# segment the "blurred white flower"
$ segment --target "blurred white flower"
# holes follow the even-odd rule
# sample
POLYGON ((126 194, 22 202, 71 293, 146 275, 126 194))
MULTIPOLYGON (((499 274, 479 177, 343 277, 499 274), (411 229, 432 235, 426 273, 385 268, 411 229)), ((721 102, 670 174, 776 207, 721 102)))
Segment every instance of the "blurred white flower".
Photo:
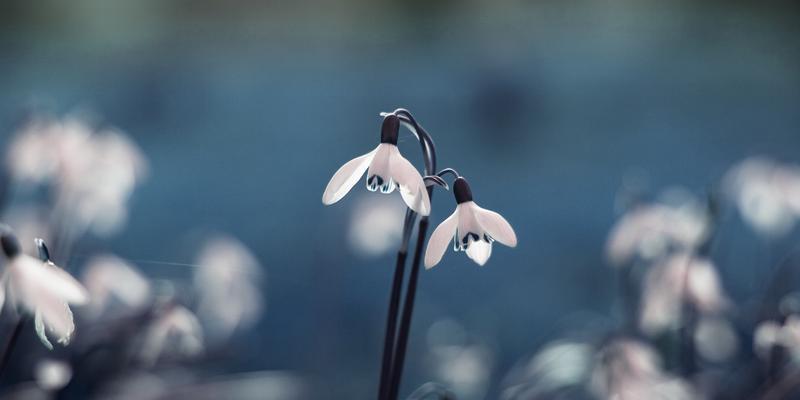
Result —
POLYGON ((796 315, 789 315, 783 324, 773 321, 765 321, 759 324, 754 334, 754 348, 757 354, 764 359, 769 359, 773 346, 780 346, 787 350, 795 362, 800 362, 800 316, 796 315))
POLYGON ((643 331, 650 334, 657 333, 667 328, 674 327, 681 322, 684 304, 689 304, 702 314, 710 314, 722 312, 729 302, 724 292, 716 270, 710 260, 703 259, 684 252, 672 255, 653 266, 648 272, 644 284, 640 324, 643 331))
POLYGON ((518 244, 515 232, 508 222, 498 213, 479 207, 473 200, 471 190, 466 180, 462 177, 458 177, 453 184, 453 190, 457 204, 455 212, 440 224, 432 233, 427 246, 424 263, 426 268, 431 268, 440 262, 449 243, 454 241, 454 251, 465 251, 468 257, 481 266, 487 262, 491 254, 492 244, 495 240, 509 247, 514 247, 518 244))
POLYGON ((434 366, 434 374, 439 381, 457 395, 458 399, 481 399, 485 396, 491 374, 493 362, 492 352, 484 345, 467 343, 467 334, 457 322, 445 319, 433 323, 428 331, 429 361, 434 366))
POLYGON ((731 323, 725 319, 714 316, 706 316, 701 318, 694 332, 694 340, 699 354, 706 360, 714 362, 721 362, 729 359, 736 354, 739 344, 738 338, 731 323))
POLYGON ((0 234, 0 244, 7 261, 0 282, 0 308, 7 297, 13 306, 21 306, 34 315, 35 330, 44 345, 52 350, 52 346, 47 337, 48 332, 54 334, 58 342, 63 345, 68 344, 75 329, 72 313, 68 304, 82 305, 88 303, 88 295, 86 289, 68 273, 50 262, 45 262, 21 253, 21 246, 11 231, 6 230, 0 234))
POLYGON ((352 188, 367 170, 367 189, 376 192, 379 188, 381 193, 391 193, 398 187, 402 198, 409 208, 421 215, 426 216, 430 214, 430 201, 425 184, 420 174, 414 166, 400 154, 397 144, 400 122, 398 117, 393 114, 389 114, 384 117, 381 135, 381 143, 372 151, 347 162, 336 172, 328 184, 322 196, 322 202, 326 205, 334 204, 343 198, 352 188))
POLYGON ((142 361, 153 366, 164 354, 182 357, 193 357, 203 352, 204 342, 202 328, 196 316, 189 310, 182 306, 174 304, 168 304, 151 324, 146 333, 141 352, 142 361))
POLYGON ((89 228, 99 234, 111 233, 124 223, 126 218, 126 203, 136 183, 142 179, 146 169, 146 161, 136 145, 118 131, 111 129, 96 132, 83 121, 77 118, 71 117, 60 120, 38 119, 25 126, 12 142, 8 156, 9 169, 15 179, 22 182, 41 183, 51 183, 54 189, 56 211, 65 214, 74 229, 82 230, 89 228))
POLYGON ((586 343, 564 340, 557 340, 546 345, 533 357, 520 368, 515 368, 507 379, 511 382, 503 391, 502 399, 545 398, 550 394, 555 393, 571 387, 582 387, 586 382, 590 374, 593 362, 593 347, 586 343))
POLYGON ((82 280, 90 294, 91 301, 84 310, 88 316, 95 318, 99 316, 112 305, 113 300, 127 308, 135 309, 144 305, 150 297, 150 284, 134 267, 118 257, 109 254, 92 257, 85 269, 82 280))
POLYGON ((40 388, 49 391, 59 390, 68 384, 72 377, 72 369, 69 364, 63 361, 48 359, 44 359, 36 363, 34 374, 36 381, 40 388))
POLYGON ((774 236, 785 234, 793 227, 800 212, 800 167, 792 165, 782 165, 765 158, 748 158, 731 169, 726 175, 724 181, 727 192, 733 199, 745 221, 761 234, 774 236))
POLYGON ((354 250, 366 256, 376 256, 382 254, 396 246, 399 242, 402 234, 404 206, 397 202, 382 198, 369 197, 361 199, 352 216, 348 234, 349 241, 354 250))
POLYGON ((630 339, 617 339, 607 345, 598 352, 592 374, 590 388, 595 395, 603 399, 612 400, 631 400, 654 399, 684 400, 699 399, 699 395, 689 383, 667 373, 661 369, 660 360, 656 352, 644 343, 630 339))
POLYGON ((259 284, 262 277, 262 268, 253 254, 241 243, 231 237, 221 236, 210 240, 200 253, 197 261, 198 265, 194 277, 199 296, 198 315, 209 329, 210 333, 224 338, 238 328, 246 327, 255 322, 262 312, 263 299, 259 284))
POLYGON ((671 249, 692 249, 701 244, 708 234, 708 219, 704 209, 693 199, 688 199, 676 205, 657 203, 637 206, 623 216, 611 230, 606 246, 606 255, 613 265, 623 265, 636 256, 649 260, 654 259, 665 254, 671 249))
POLYGON ((169 391, 168 398, 193 399, 255 399, 295 400, 311 398, 309 392, 309 388, 305 380, 292 373, 280 371, 258 371, 247 373, 227 375, 202 382, 182 385, 169 391))

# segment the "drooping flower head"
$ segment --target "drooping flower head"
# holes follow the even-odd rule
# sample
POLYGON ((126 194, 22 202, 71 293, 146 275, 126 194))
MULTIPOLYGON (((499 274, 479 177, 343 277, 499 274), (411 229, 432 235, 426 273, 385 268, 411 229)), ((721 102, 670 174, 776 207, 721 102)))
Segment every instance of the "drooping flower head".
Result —
POLYGON ((397 146, 400 123, 398 116, 394 114, 387 114, 384 118, 381 133, 381 142, 373 151, 353 159, 344 164, 332 177, 323 194, 322 201, 325 205, 330 205, 339 201, 351 190, 366 171, 366 183, 367 189, 374 192, 379 190, 383 194, 391 193, 397 188, 408 207, 420 215, 426 216, 430 214, 430 200, 422 177, 415 167, 401 155, 397 146))
MULTIPOLYGON (((0 246, 6 258, 6 265, 0 280, 0 309, 7 296, 12 305, 22 307, 34 315, 36 332, 45 346, 53 349, 45 333, 54 333, 58 342, 64 345, 68 344, 75 329, 72 313, 68 304, 82 305, 89 301, 86 289, 68 273, 51 262, 40 260, 22 253, 20 244, 14 234, 7 228, 1 228, 0 233, 0 246)), ((43 254, 47 258, 46 247, 43 254)))
POLYGON ((474 202, 470 186, 463 177, 459 176, 453 183, 453 192, 457 204, 455 212, 438 226, 431 235, 425 255, 425 268, 431 268, 439 263, 452 237, 455 251, 464 251, 468 257, 481 266, 485 264, 491 255, 492 244, 495 240, 509 247, 515 247, 517 243, 515 232, 508 222, 498 213, 481 208, 474 202))

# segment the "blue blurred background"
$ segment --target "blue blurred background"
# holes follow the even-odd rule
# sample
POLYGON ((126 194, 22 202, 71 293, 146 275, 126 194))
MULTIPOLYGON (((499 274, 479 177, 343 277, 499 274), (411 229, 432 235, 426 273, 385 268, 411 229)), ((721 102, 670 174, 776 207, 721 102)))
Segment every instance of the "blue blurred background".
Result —
MULTIPOLYGON (((375 392, 394 249, 366 255, 352 246, 348 232, 368 193, 360 183, 341 203, 325 208, 319 200, 327 181, 342 163, 373 148, 379 140, 380 112, 407 107, 436 139, 441 167, 453 166, 470 179, 477 203, 501 213, 514 225, 521 244, 514 250, 497 245, 489 263, 481 269, 461 255, 449 252, 437 268, 422 273, 404 384, 405 393, 436 376, 429 359, 432 324, 450 320, 491 353, 486 397, 495 397, 508 369, 578 320, 614 316, 614 277, 603 258, 605 238, 615 219, 615 198, 627 181, 653 195, 665 187, 681 184, 701 196, 737 160, 762 153, 785 161, 800 161, 800 7, 797 2, 679 1, 363 1, 133 1, 77 0, 30 2, 5 1, 0 9, 0 132, 5 142, 31 110, 47 110, 58 114, 87 109, 131 135, 150 161, 149 179, 134 193, 127 228, 108 242, 86 241, 78 255, 102 248, 134 260, 192 262, 197 231, 222 231, 238 237, 257 254, 266 271, 266 310, 260 323, 240 339, 238 356, 220 368, 228 371, 289 370, 306 377, 324 398, 368 398, 375 392)), ((722 270, 733 296, 745 298, 754 290, 754 271, 743 261, 722 270)), ((757 236, 741 229, 720 237, 747 254, 762 251, 757 236)), ((435 192, 432 221, 444 220, 455 205, 449 192, 435 192)), ((191 271, 157 263, 138 264, 151 276, 179 277, 191 271)), ((418 146, 409 133, 402 134, 400 150, 419 165, 418 146)))

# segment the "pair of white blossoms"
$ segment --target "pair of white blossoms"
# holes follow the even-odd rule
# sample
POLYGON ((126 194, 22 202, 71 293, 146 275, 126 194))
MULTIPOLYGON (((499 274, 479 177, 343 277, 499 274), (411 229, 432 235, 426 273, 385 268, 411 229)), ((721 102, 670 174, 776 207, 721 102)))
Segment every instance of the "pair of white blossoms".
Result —
MULTIPOLYGON (((431 209, 430 201, 423 178, 414 166, 400 154, 397 144, 397 132, 386 134, 384 129, 381 138, 381 143, 372 151, 349 161, 337 170, 328 184, 322 196, 322 202, 326 205, 334 204, 343 198, 354 186, 367 170, 366 187, 370 190, 387 194, 392 192, 398 187, 403 200, 411 210, 423 216, 429 216, 431 209)), ((453 237, 454 251, 464 251, 468 257, 480 265, 485 265, 491 254, 492 244, 495 240, 509 247, 515 247, 517 243, 515 232, 507 221, 498 213, 479 207, 473 200, 470 188, 466 180, 460 176, 454 181, 453 190, 457 205, 455 212, 446 219, 433 231, 426 249, 424 261, 425 267, 429 269, 438 264, 443 256, 449 242, 453 237)))

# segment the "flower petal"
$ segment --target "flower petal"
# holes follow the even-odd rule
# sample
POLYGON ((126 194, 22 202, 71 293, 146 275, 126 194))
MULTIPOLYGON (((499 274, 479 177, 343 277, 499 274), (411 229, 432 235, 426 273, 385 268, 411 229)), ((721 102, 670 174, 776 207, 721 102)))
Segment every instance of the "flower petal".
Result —
POLYGON ((36 309, 38 297, 53 297, 68 303, 81 304, 88 302, 88 295, 86 290, 79 282, 63 269, 51 264, 46 264, 41 261, 26 255, 21 255, 13 261, 13 281, 11 286, 17 286, 19 299, 31 309, 36 309))
POLYGON ((491 243, 481 240, 473 241, 470 239, 471 242, 468 247, 466 251, 467 256, 477 263, 478 265, 483 266, 488 260, 491 254, 492 247, 491 243))
POLYGON ((397 150, 396 146, 391 144, 381 143, 376 149, 371 162, 370 162, 367 174, 368 182, 367 180, 368 189, 372 191, 377 191, 380 187, 381 193, 391 193, 395 187, 394 182, 391 182, 391 168, 390 161, 393 150, 397 150), (369 177, 378 176, 383 180, 382 185, 386 186, 369 188, 369 177))
POLYGON ((4 273, 0 278, 0 310, 2 310, 5 302, 6 296, 6 276, 4 273))
POLYGON ((57 340, 61 345, 67 345, 75 329, 73 315, 67 304, 52 297, 50 298, 41 298, 34 314, 40 315, 46 328, 51 332, 56 335, 57 340))
POLYGON ((43 319, 41 312, 37 311, 35 314, 34 321, 35 327, 35 331, 40 340, 45 347, 50 350, 53 350, 53 345, 48 339, 46 335, 45 325, 43 319))
POLYGON ((509 247, 515 247, 517 244, 517 239, 514 231, 510 224, 499 214, 482 208, 474 204, 475 215, 478 222, 487 233, 495 240, 509 247))
POLYGON ((454 212, 437 227, 430 236, 426 250, 424 262, 426 269, 429 269, 438 264, 454 235, 457 227, 458 219, 458 212, 454 212))
POLYGON ((392 178, 399 184, 401 196, 406 204, 413 210, 422 216, 426 216, 430 214, 430 201, 425 184, 418 170, 406 159, 401 155, 395 145, 390 160, 390 169, 392 174, 392 178))
POLYGON ((369 166, 377 149, 368 153, 350 160, 337 170, 328 184, 323 194, 322 201, 326 206, 337 202, 347 194, 358 181, 363 173, 369 166))

